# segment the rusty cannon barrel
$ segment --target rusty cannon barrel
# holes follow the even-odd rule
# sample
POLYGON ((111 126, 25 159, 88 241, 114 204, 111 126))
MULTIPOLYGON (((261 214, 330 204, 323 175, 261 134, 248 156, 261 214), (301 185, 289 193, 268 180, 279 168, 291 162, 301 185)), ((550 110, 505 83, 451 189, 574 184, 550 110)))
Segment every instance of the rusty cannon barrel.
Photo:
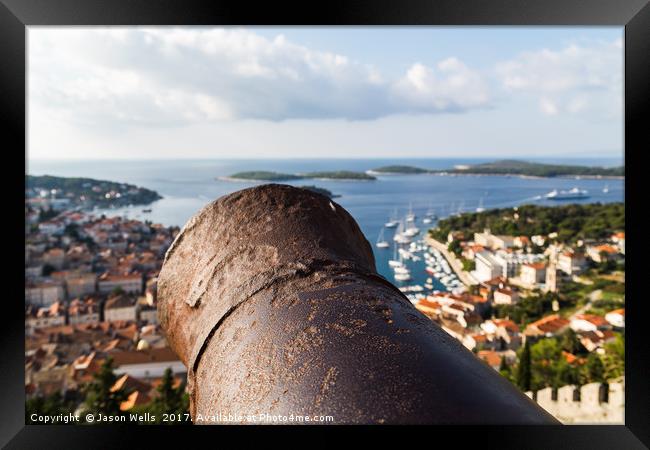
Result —
POLYGON ((208 204, 185 225, 169 249, 159 277, 158 292, 160 321, 171 345, 188 368, 191 413, 194 423, 212 423, 223 419, 236 422, 282 420, 289 418, 331 416, 333 423, 520 424, 549 424, 558 422, 429 319, 418 311, 398 289, 377 273, 371 248, 351 214, 325 196, 291 186, 271 184, 238 191, 208 204))

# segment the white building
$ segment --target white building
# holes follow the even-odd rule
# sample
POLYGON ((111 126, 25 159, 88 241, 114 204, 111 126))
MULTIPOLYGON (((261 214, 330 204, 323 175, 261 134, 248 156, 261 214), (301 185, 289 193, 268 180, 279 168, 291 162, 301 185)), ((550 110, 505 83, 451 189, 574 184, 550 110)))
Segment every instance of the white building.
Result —
POLYGON ((574 331, 579 332, 596 332, 594 331, 610 328, 608 321, 602 317, 590 314, 580 314, 571 319, 570 326, 574 331))
POLYGON ((493 296, 493 302, 496 304, 501 304, 510 305, 516 303, 519 299, 518 292, 505 288, 499 288, 494 291, 493 296))
POLYGON ((68 296, 68 298, 72 298, 81 297, 95 293, 97 289, 97 276, 91 272, 86 274, 76 274, 66 278, 66 285, 68 296))
POLYGON ((156 306, 142 306, 139 311, 139 320, 142 321, 147 322, 147 324, 159 324, 158 316, 158 312, 156 306))
POLYGON ((109 299, 104 306, 104 321, 108 322, 121 321, 137 321, 137 310, 136 299, 128 295, 121 294, 109 299))
POLYGON ((154 348, 132 351, 125 351, 112 353, 115 367, 115 373, 118 375, 127 374, 133 377, 144 380, 163 377, 162 376, 167 368, 171 368, 174 375, 185 375, 187 370, 176 354, 167 346, 162 348, 154 348))
POLYGON ((586 266, 586 262, 583 254, 578 252, 570 252, 566 251, 558 255, 557 259, 557 263, 558 269, 569 275, 578 274, 583 271, 586 266))
POLYGON ((502 275, 503 271, 503 267, 495 259, 490 252, 476 253, 475 260, 476 267, 472 274, 480 283, 502 275))
POLYGON ((625 328, 625 310, 626 309, 622 308, 609 312, 605 315, 605 319, 613 326, 619 328, 625 328))
POLYGON ((138 274, 113 275, 109 274, 105 274, 101 276, 98 282, 98 289, 100 293, 110 293, 119 287, 126 293, 141 294, 143 287, 143 279, 142 274, 136 273, 138 274))
POLYGON ((61 281, 48 280, 37 284, 30 284, 25 287, 25 301, 30 304, 44 306, 48 306, 59 300, 64 299, 64 286, 61 281))
POLYGON ((68 321, 69 325, 74 325, 88 323, 99 322, 100 318, 98 305, 91 299, 83 301, 76 299, 71 301, 68 310, 68 321))
POLYGON ((537 262, 539 263, 526 264, 521 267, 521 273, 520 278, 522 283, 526 284, 530 286, 534 286, 540 283, 544 283, 546 274, 546 264, 541 262, 537 262))

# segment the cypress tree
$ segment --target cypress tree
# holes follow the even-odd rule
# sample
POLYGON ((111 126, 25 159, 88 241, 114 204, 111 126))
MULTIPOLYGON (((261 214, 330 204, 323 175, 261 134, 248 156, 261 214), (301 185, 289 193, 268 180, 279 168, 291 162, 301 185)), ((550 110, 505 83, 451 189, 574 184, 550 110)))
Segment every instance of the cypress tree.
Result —
POLYGON ((98 373, 93 375, 93 381, 86 386, 85 391, 86 396, 84 403, 86 411, 95 414, 101 413, 108 416, 121 415, 120 404, 127 399, 128 394, 123 387, 119 390, 111 391, 111 389, 118 379, 113 370, 113 360, 109 356, 102 364, 98 373))
POLYGON ((530 345, 528 340, 526 343, 522 351, 520 356, 516 374, 516 383, 522 391, 526 392, 531 390, 531 362, 530 345))

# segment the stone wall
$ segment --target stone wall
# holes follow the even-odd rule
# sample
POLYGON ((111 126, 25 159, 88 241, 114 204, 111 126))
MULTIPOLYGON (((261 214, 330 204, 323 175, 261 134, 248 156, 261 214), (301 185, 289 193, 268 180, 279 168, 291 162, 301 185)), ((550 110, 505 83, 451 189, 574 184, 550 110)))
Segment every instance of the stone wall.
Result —
MULTIPOLYGON (((576 386, 570 385, 559 388, 557 392, 557 398, 553 400, 553 390, 549 387, 536 392, 536 402, 564 424, 624 424, 624 379, 616 382, 610 382, 607 401, 601 401, 599 392, 601 383, 591 383, 579 387, 580 395, 579 400, 574 400, 574 393, 576 386)), ((527 392, 528 397, 533 398, 532 392, 527 392)))

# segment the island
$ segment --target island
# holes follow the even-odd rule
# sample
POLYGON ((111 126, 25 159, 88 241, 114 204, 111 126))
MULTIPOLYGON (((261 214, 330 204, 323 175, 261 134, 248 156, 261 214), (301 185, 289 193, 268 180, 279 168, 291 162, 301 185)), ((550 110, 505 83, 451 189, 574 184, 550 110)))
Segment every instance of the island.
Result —
POLYGON ((38 176, 26 175, 26 199, 29 206, 66 207, 96 208, 119 207, 134 205, 147 205, 163 197, 155 191, 130 184, 88 178, 70 177, 62 177, 47 175, 38 176))
POLYGON ((333 194, 332 192, 326 189, 312 185, 307 185, 305 186, 299 186, 300 188, 309 190, 316 193, 326 196, 331 199, 340 197, 340 195, 333 194))
POLYGON ((610 167, 612 168, 589 166, 567 165, 536 163, 517 160, 500 160, 494 162, 471 165, 464 167, 457 167, 450 171, 450 173, 488 174, 493 175, 519 175, 543 177, 578 176, 582 176, 591 177, 595 176, 604 177, 624 177, 624 167, 610 167))
POLYGON ((386 174, 422 174, 431 173, 430 169, 425 169, 417 167, 404 165, 389 165, 370 170, 369 173, 386 174))
POLYGON ((267 171, 246 171, 242 172, 239 172, 229 176, 220 179, 231 181, 286 181, 299 180, 303 178, 302 176, 290 174, 267 171))
POLYGON ((312 172, 303 174, 303 178, 318 179, 341 180, 356 180, 369 181, 376 180, 376 177, 363 172, 348 171, 344 170, 337 171, 326 171, 312 172))
POLYGON ((340 180, 369 181, 376 180, 376 177, 362 172, 339 170, 341 171, 323 171, 293 174, 268 171, 249 171, 239 172, 226 177, 219 177, 220 180, 229 181, 269 181, 273 182, 284 181, 293 181, 306 179, 340 180))
POLYGON ((376 168, 367 172, 371 174, 441 174, 462 175, 466 174, 481 175, 509 175, 539 177, 601 177, 620 178, 624 177, 624 167, 602 167, 537 163, 518 160, 497 160, 499 161, 469 165, 460 165, 450 169, 429 169, 404 165, 393 165, 376 168))

